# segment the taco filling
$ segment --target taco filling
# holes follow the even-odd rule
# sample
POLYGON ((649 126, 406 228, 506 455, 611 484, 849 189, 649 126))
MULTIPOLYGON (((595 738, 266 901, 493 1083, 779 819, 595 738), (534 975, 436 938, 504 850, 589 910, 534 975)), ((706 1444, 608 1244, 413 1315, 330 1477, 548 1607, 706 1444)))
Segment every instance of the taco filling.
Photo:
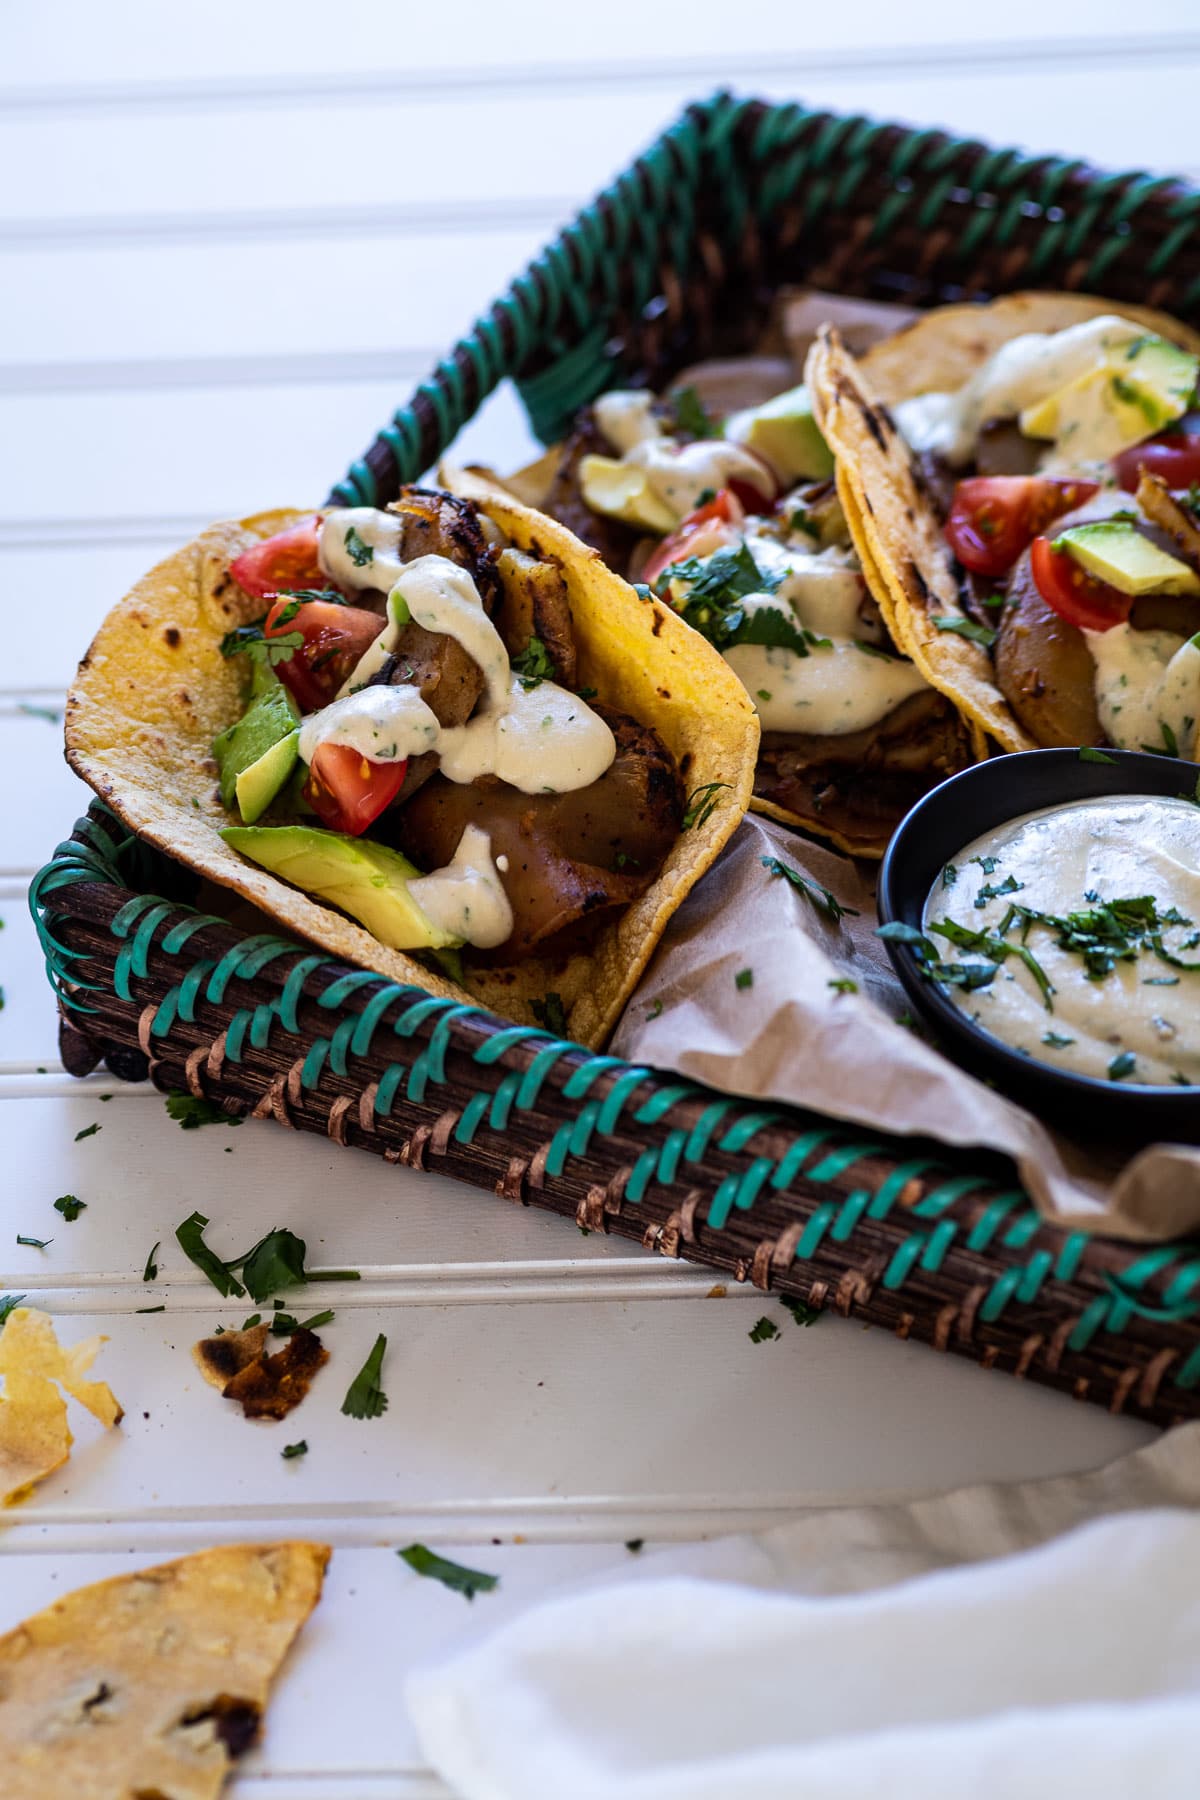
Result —
POLYGON ((197 869, 338 953, 394 976, 598 1043, 611 1026, 672 912, 734 828, 747 799, 758 726, 735 681, 663 606, 645 603, 557 526, 517 506, 408 487, 388 511, 360 507, 237 527, 218 526, 149 576, 107 620, 82 667, 69 703, 68 752, 74 765, 130 824, 197 869))
POLYGON ((637 577, 718 650, 742 683, 760 718, 763 731, 754 788, 757 808, 822 833, 854 853, 881 854, 898 819, 929 787, 971 759, 971 744, 954 708, 899 651, 865 582, 832 479, 835 466, 803 385, 722 417, 709 411, 696 387, 687 385, 661 400, 646 391, 609 391, 580 415, 544 502, 621 570, 637 577))
MULTIPOLYGON (((988 683, 995 697, 969 709, 1008 748, 1089 745, 1158 751, 1196 758, 1200 717, 1200 464, 1199 355, 1138 318, 1066 300, 1068 322, 1054 329, 1054 296, 1019 296, 973 312, 989 317, 968 351, 966 309, 948 309, 940 360, 937 312, 864 359, 861 376, 834 345, 834 387, 841 357, 842 393, 877 427, 861 468, 861 493, 871 505, 861 521, 913 654, 946 691, 971 700, 988 683), (927 384, 941 366, 967 375, 957 386, 927 384), (877 371, 891 412, 864 391, 877 371), (894 379, 906 347, 914 392, 894 379), (1021 330, 1028 321, 1052 328, 1021 330)), ((1163 329, 1187 337, 1172 320, 1163 329)))

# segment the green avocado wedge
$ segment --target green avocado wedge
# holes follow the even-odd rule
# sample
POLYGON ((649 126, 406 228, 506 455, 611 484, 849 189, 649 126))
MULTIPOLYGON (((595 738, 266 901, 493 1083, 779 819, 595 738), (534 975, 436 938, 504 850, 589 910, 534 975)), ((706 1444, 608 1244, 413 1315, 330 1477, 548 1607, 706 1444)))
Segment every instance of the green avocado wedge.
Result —
POLYGON ((244 819, 249 825, 264 811, 292 773, 297 755, 299 716, 295 704, 276 676, 256 681, 257 691, 241 718, 214 739, 213 752, 219 769, 221 803, 232 808, 236 797, 244 819))
POLYGON ((237 852, 316 899, 343 910, 365 927, 382 945, 398 950, 454 948, 463 942, 431 921, 410 894, 408 882, 422 873, 400 853, 375 842, 309 826, 226 827, 219 835, 237 852))
POLYGON ((725 423, 726 439, 741 443, 764 458, 785 485, 804 480, 826 480, 834 473, 834 458, 816 423, 810 397, 805 386, 800 385, 756 407, 732 414, 725 423))

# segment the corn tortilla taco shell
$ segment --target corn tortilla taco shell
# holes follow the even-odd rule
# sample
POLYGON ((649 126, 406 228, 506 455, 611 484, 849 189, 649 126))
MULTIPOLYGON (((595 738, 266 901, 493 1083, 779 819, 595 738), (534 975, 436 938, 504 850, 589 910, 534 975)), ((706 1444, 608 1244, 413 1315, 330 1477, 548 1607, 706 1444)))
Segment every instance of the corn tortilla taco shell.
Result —
POLYGON ((99 1334, 65 1347, 58 1342, 52 1317, 40 1310, 18 1305, 8 1315, 0 1334, 0 1505, 12 1505, 24 1499, 31 1488, 67 1461, 73 1441, 65 1395, 71 1396, 107 1429, 115 1427, 123 1416, 122 1407, 106 1383, 84 1379, 107 1339, 99 1334))
POLYGON ((286 928, 345 960, 440 996, 478 1002, 522 1023, 537 1024, 533 1003, 552 991, 561 996, 570 1037, 594 1049, 608 1036, 674 910, 717 855, 747 808, 759 734, 754 710, 732 671, 664 605, 645 602, 567 531, 486 484, 464 477, 463 493, 477 500, 516 546, 556 557, 564 572, 579 651, 579 678, 605 701, 655 729, 679 764, 687 791, 719 781, 718 804, 704 821, 680 833, 653 885, 598 935, 589 950, 552 960, 535 957, 507 968, 469 968, 465 990, 402 952, 386 948, 358 924, 240 857, 217 833, 235 820, 218 799, 211 743, 243 711, 242 671, 218 649, 222 635, 262 611, 228 578, 229 564, 246 546, 311 516, 311 511, 274 511, 212 526, 145 576, 107 616, 78 671, 66 708, 66 759, 122 820, 146 840, 216 884, 241 896, 286 928))
POLYGON ((985 733, 1008 751, 1038 747, 1017 720, 997 686, 993 662, 985 647, 934 623, 934 619, 968 619, 961 604, 958 569, 912 457, 887 408, 921 393, 958 390, 999 347, 1022 333, 1059 331, 1098 315, 1115 312, 1186 348, 1200 351, 1200 336, 1160 311, 1082 295, 1031 292, 1009 295, 985 305, 961 305, 932 310, 855 361, 833 331, 822 332, 809 354, 806 375, 818 421, 838 460, 838 484, 847 521, 868 580, 894 638, 932 684, 954 701, 978 733, 985 733))
POLYGON ((273 1678, 320 1595, 329 1552, 323 1545, 294 1542, 214 1549, 76 1590, 0 1638, 0 1752, 5 1800, 113 1800, 117 1795, 171 1796, 171 1800, 215 1800, 236 1758, 255 1742, 273 1678))

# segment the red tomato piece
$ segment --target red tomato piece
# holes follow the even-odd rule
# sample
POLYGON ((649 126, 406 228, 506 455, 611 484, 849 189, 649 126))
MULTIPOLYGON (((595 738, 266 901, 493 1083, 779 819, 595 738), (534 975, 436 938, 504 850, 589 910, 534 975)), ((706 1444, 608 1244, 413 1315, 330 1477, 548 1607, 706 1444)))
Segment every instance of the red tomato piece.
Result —
POLYGON ((1104 631, 1127 621, 1133 605, 1132 597, 1091 575, 1065 550, 1057 550, 1050 539, 1040 535, 1034 542, 1031 551, 1031 570, 1036 587, 1047 604, 1067 622, 1081 629, 1104 631))
MULTIPOLYGON (((651 586, 670 565, 695 556, 706 556, 736 540, 746 513, 741 501, 728 487, 719 491, 713 498, 687 515, 677 530, 664 539, 643 570, 641 579, 651 586)), ((754 495, 756 504, 760 504, 760 496, 754 495)))
POLYGON ((1183 490, 1200 481, 1200 435, 1177 432, 1149 439, 1122 452, 1114 462, 1119 486, 1127 492, 1135 492, 1143 469, 1161 478, 1171 490, 1183 490))
POLYGON ((1097 492, 1099 483, 1034 476, 973 477, 957 484, 952 510, 945 526, 945 537, 960 563, 973 572, 988 577, 1000 577, 1012 566, 1029 543, 1053 521, 1083 504, 1097 492))
POLYGON ((374 762, 365 758, 359 750, 347 745, 324 743, 315 752, 303 791, 304 797, 321 819, 333 829, 352 836, 361 835, 395 798, 404 782, 408 759, 399 758, 384 762, 374 762))
POLYGON ((281 637, 299 631, 303 640, 290 659, 278 663, 275 670, 304 713, 316 711, 329 703, 357 665, 360 657, 384 628, 385 620, 368 610, 329 601, 302 601, 288 617, 295 602, 282 595, 271 606, 263 627, 265 638, 281 637))
POLYGON ((263 599, 285 588, 317 588, 330 585, 319 563, 318 547, 321 519, 314 517, 251 546, 231 563, 231 573, 243 591, 254 598, 263 599))

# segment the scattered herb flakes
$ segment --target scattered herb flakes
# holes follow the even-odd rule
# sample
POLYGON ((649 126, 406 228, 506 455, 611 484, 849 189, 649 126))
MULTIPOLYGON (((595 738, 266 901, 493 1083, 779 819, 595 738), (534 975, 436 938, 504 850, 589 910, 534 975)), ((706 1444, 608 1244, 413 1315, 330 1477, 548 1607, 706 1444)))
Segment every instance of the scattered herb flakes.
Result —
POLYGON ((1056 1049, 1072 1046, 1076 1041, 1073 1037, 1067 1036, 1048 1030, 1042 1037, 1041 1041, 1043 1045, 1056 1049))
POLYGON ((1108 1065, 1107 1072, 1108 1078, 1113 1081, 1119 1081, 1125 1079, 1134 1071, 1136 1064, 1136 1055, 1130 1051, 1123 1051, 1113 1058, 1108 1065))
POLYGON ((287 1445, 282 1449, 281 1456, 283 1460, 293 1460, 305 1456, 309 1450, 306 1440, 300 1440, 299 1442, 287 1445))
POLYGON ((63 716, 62 710, 27 702, 19 702, 18 711, 27 716, 41 719, 53 725, 61 723, 63 716))
POLYGON ((35 1237, 17 1234, 16 1243, 21 1246, 32 1247, 43 1251, 55 1240, 41 1240, 35 1237))
POLYGON ((857 993, 859 989, 857 981, 848 977, 841 977, 828 980, 826 986, 839 994, 857 993))
POLYGON ((714 438, 720 435, 720 426, 710 415, 695 386, 688 384, 674 388, 667 396, 678 430, 693 438, 700 439, 714 438))
POLYGON ((165 1305, 161 1303, 157 1305, 135 1309, 135 1313, 141 1315, 153 1314, 165 1312, 165 1305))
POLYGON ((993 628, 965 617, 953 616, 931 616, 931 622, 939 632, 955 634, 984 647, 991 647, 996 641, 997 633, 993 628))
POLYGON ((388 1406, 388 1398, 379 1383, 388 1340, 384 1334, 379 1334, 364 1364, 348 1390, 341 1408, 342 1414, 357 1419, 369 1419, 381 1416, 388 1406))
POLYGON ((555 672, 554 665, 548 654, 543 640, 535 635, 530 638, 526 649, 511 659, 512 672, 520 678, 522 687, 530 692, 546 680, 553 679, 555 672))
POLYGON ((973 857, 969 859, 972 864, 977 864, 981 869, 985 877, 991 875, 999 865, 1001 859, 994 856, 987 855, 973 857))
POLYGON ((656 999, 646 1010, 645 1017, 648 1022, 658 1018, 662 1013, 664 1009, 664 1002, 660 999, 656 999))
POLYGON ((751 1341, 756 1344, 774 1339, 780 1336, 779 1328, 772 1319, 766 1316, 762 1316, 748 1333, 751 1341))
POLYGON ((1087 745, 1079 747, 1078 760, 1089 763, 1112 764, 1116 763, 1116 758, 1092 746, 1087 745))
POLYGON ((0 1328, 4 1325, 11 1313, 26 1300, 26 1294, 6 1294, 0 1296, 0 1328))
POLYGON ((159 1241, 156 1241, 145 1262, 142 1279, 145 1284, 155 1281, 158 1275, 158 1265, 156 1260, 157 1254, 161 1246, 159 1241))
POLYGON ((301 1285, 311 1278, 304 1268, 306 1243, 285 1227, 273 1230, 256 1243, 241 1261, 241 1278, 252 1300, 260 1303, 281 1289, 301 1285))
POLYGON ((808 1327, 817 1323, 821 1316, 821 1309, 810 1305, 800 1300, 781 1296, 781 1303, 790 1314, 797 1326, 808 1327))
MULTIPOLYGON (((266 615, 258 621, 234 628, 220 639, 219 649, 222 656, 228 658, 244 654, 250 662, 272 668, 291 660, 304 641, 301 631, 277 632, 277 625, 288 620, 290 608, 285 607, 269 639, 265 636, 263 625, 266 615)), ((292 608, 298 607, 298 603, 292 602, 292 608)))
POLYGON ((228 1266, 204 1243, 203 1234, 209 1223, 208 1218, 195 1210, 176 1230, 176 1237, 185 1255, 207 1278, 223 1297, 243 1297, 247 1291, 232 1275, 228 1266))
POLYGON ((347 553, 357 567, 366 567, 374 561, 374 548, 363 540, 356 528, 352 524, 346 531, 344 537, 344 545, 347 553))
POLYGON ((1180 978, 1176 976, 1153 976, 1144 978, 1142 985, 1165 986, 1172 986, 1179 985, 1180 978))
POLYGON ((735 974, 735 984, 737 989, 744 990, 752 987, 754 978, 752 969, 744 968, 735 974))
POLYGON ((565 1007, 561 997, 556 991, 550 991, 540 1000, 531 1000, 530 1005, 535 1017, 543 1028, 558 1038, 566 1038, 568 1026, 565 1007))
POLYGON ((83 1202, 73 1195, 63 1195, 53 1202, 54 1209, 60 1213, 66 1222, 74 1222, 82 1211, 86 1209, 87 1203, 83 1202))
POLYGON ((645 1541, 642 1537, 626 1540, 624 1546, 628 1552, 635 1555, 640 1553, 644 1546, 645 1541))
POLYGON ((491 1592, 498 1586, 500 1577, 472 1569, 442 1557, 421 1544, 415 1543, 397 1551, 397 1555, 417 1575, 439 1581, 442 1585, 472 1601, 477 1593, 491 1592))
POLYGON ((179 1124, 183 1130, 194 1130, 208 1125, 221 1124, 229 1126, 240 1126, 242 1120, 227 1113, 219 1106, 210 1100, 180 1091, 173 1091, 166 1096, 165 1105, 168 1116, 179 1124))
POLYGON ((1008 895, 1022 890, 1026 886, 1011 873, 1001 883, 993 884, 985 882, 979 889, 974 901, 974 906, 979 909, 984 908, 990 900, 1008 895))
POLYGON ((705 824, 719 803, 717 796, 719 791, 728 787, 727 783, 715 781, 696 788, 687 797, 681 828, 685 830, 705 824))
POLYGON ((271 1321, 270 1328, 273 1335, 287 1336, 301 1330, 316 1331, 333 1321, 335 1317, 334 1309, 325 1309, 302 1321, 298 1321, 290 1312, 278 1310, 271 1321))
POLYGON ((947 862, 944 866, 942 872, 942 885, 944 889, 952 888, 956 883, 958 876, 958 866, 952 862, 947 862))
POLYGON ((91 1137, 98 1133, 102 1128, 99 1123, 94 1122, 76 1133, 74 1141, 78 1142, 91 1137))
POLYGON ((843 905, 829 890, 810 881, 797 870, 774 857, 762 857, 761 862, 763 867, 767 869, 772 878, 783 878, 812 905, 817 912, 835 923, 847 916, 859 917, 857 910, 843 905))

